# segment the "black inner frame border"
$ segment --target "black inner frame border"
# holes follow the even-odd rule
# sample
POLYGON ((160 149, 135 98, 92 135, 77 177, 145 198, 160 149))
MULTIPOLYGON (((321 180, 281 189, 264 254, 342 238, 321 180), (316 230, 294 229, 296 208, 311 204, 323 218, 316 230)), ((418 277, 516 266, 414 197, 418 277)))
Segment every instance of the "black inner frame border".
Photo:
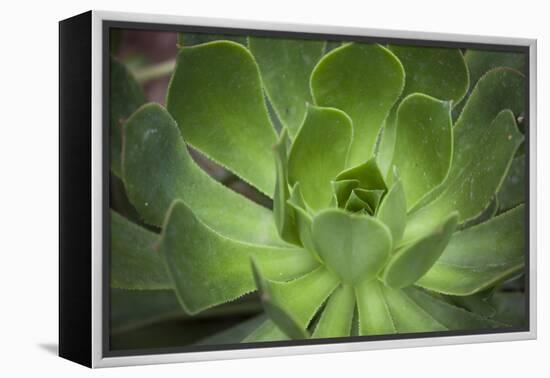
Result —
POLYGON ((373 341, 410 339, 523 332, 530 332, 530 237, 531 233, 530 214, 530 132, 532 126, 530 122, 530 46, 483 43, 456 42, 411 38, 376 37, 352 35, 254 29, 137 22, 110 20, 102 20, 102 177, 103 181, 102 226, 102 331, 102 357, 114 357, 216 351, 288 347, 373 341), (218 34, 241 36, 255 36, 351 42, 391 44, 400 44, 412 46, 459 48, 464 49, 479 49, 490 51, 521 53, 525 55, 525 103, 524 107, 525 165, 525 222, 526 226, 524 256, 525 311, 526 325, 522 327, 495 328, 491 329, 425 332, 367 336, 353 336, 334 338, 227 344, 205 345, 193 345, 178 347, 154 348, 145 348, 126 350, 110 350, 110 190, 110 116, 110 29, 218 34))

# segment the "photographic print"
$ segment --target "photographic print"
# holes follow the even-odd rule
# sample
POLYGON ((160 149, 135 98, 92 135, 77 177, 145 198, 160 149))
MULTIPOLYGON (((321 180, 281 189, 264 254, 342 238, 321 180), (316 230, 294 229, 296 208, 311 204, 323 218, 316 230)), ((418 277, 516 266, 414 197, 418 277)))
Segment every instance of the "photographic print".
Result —
POLYGON ((334 36, 190 29, 186 32, 109 28, 109 203, 108 336, 109 350, 125 354, 280 346, 505 332, 528 330, 526 273, 527 229, 527 54, 519 50, 388 39, 372 41, 334 36))

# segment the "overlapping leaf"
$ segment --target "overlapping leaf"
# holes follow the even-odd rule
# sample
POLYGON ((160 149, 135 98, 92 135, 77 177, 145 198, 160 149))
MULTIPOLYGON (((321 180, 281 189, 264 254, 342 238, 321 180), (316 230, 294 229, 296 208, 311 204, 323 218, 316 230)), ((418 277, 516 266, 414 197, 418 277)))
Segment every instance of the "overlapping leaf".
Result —
POLYGON ((176 199, 181 199, 192 208, 200 219, 221 234, 239 240, 276 245, 283 244, 277 233, 272 214, 269 210, 258 205, 218 183, 196 165, 188 153, 176 124, 165 109, 156 104, 148 104, 135 113, 128 121, 125 128, 123 170, 126 189, 132 203, 146 222, 160 226, 171 203, 176 199))
POLYGON ((353 122, 354 132, 354 137, 349 156, 349 166, 354 166, 362 163, 370 158, 373 154, 377 136, 390 110, 401 93, 403 88, 405 75, 401 63, 389 50, 379 45, 371 44, 353 44, 346 44, 331 51, 322 58, 314 69, 311 79, 311 87, 314 100, 317 105, 338 108, 350 116, 353 122))
POLYGON ((263 85, 277 115, 283 125, 287 127, 292 138, 297 134, 306 113, 306 104, 312 102, 309 83, 311 72, 323 53, 325 41, 256 37, 249 37, 249 47, 257 62, 261 73, 263 85))
POLYGON ((178 54, 176 68, 171 80, 166 101, 168 110, 178 124, 185 141, 219 163, 232 171, 267 195, 272 196, 275 182, 275 178, 271 148, 276 142, 276 134, 271 124, 264 99, 258 67, 250 52, 240 44, 228 41, 217 41, 186 48, 182 48, 178 54))
POLYGON ((203 224, 183 202, 176 200, 169 210, 160 243, 160 250, 179 299, 186 311, 193 314, 208 308, 237 298, 256 289, 250 265, 250 259, 254 257, 266 277, 276 280, 289 280, 314 269, 319 263, 304 249, 271 247, 239 242, 221 236, 203 224))

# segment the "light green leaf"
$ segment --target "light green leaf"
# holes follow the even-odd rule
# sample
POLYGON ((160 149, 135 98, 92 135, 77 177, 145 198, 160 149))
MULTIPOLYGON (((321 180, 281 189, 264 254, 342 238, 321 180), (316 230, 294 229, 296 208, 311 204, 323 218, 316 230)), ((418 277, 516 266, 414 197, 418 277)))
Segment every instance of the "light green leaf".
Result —
POLYGON ((351 179, 347 180, 343 179, 336 181, 331 181, 331 183, 336 200, 338 206, 343 208, 347 202, 350 195, 354 189, 359 187, 359 180, 351 179))
POLYGON ((354 190, 353 190, 346 203, 344 207, 347 211, 352 212, 358 212, 362 210, 365 210, 370 214, 374 213, 370 205, 365 201, 359 197, 357 193, 357 189, 356 189, 354 190))
POLYGON ((454 234, 448 246, 434 266, 416 284, 434 291, 452 295, 471 295, 513 276, 523 269, 524 263, 524 241, 525 235, 524 214, 524 206, 521 205, 484 223, 458 232, 454 234))
POLYGON ((313 219, 312 233, 317 251, 329 269, 335 272, 344 283, 355 284, 365 280, 373 279, 383 266, 389 256, 392 245, 391 234, 387 227, 378 220, 370 216, 351 214, 339 209, 328 209, 320 212, 313 219))
POLYGON ((256 274, 258 288, 260 291, 260 296, 267 312, 278 327, 286 333, 290 338, 303 338, 305 330, 308 326, 312 318, 324 302, 339 284, 339 279, 322 265, 313 271, 293 280, 287 282, 283 282, 271 280, 265 277, 263 268, 255 270, 256 274))
POLYGON ((371 210, 370 214, 373 215, 377 210, 381 200, 386 190, 376 189, 367 189, 357 188, 353 190, 356 195, 366 203, 371 210))
POLYGON ((195 164, 188 152, 175 123, 166 110, 157 104, 148 104, 139 109, 128 121, 125 128, 123 170, 125 184, 129 199, 147 223, 160 226, 169 207, 173 200, 181 199, 190 206, 199 218, 219 233, 232 238, 251 242, 278 245, 285 244, 278 236, 271 211, 258 205, 215 181, 195 164))
POLYGON ((383 176, 378 166, 375 158, 368 159, 369 160, 354 167, 349 168, 339 173, 336 178, 336 181, 351 180, 355 180, 359 181, 359 187, 363 189, 372 190, 376 189, 385 190, 386 186, 383 176))
POLYGON ((376 217, 384 223, 389 228, 392 235, 393 243, 394 245, 398 245, 401 239, 405 229, 407 217, 407 205, 402 183, 400 179, 396 177, 391 188, 386 194, 382 200, 377 210, 376 217))
POLYGON ((410 46, 390 45, 389 48, 397 57, 401 62, 404 68, 406 75, 405 87, 403 91, 403 96, 416 92, 425 94, 443 101, 451 101, 455 104, 459 103, 465 95, 468 89, 469 83, 468 71, 464 58, 460 49, 430 47, 410 46))
POLYGON ((396 288, 401 288, 412 285, 428 271, 439 258, 448 244, 457 225, 458 216, 457 212, 452 212, 442 223, 435 226, 431 232, 401 248, 392 256, 385 269, 382 275, 382 279, 388 286, 396 288))
POLYGON ((160 249, 164 259, 180 301, 187 312, 193 314, 208 308, 237 298, 254 290, 255 286, 249 262, 251 257, 255 258, 264 275, 269 278, 279 280, 286 280, 294 278, 314 269, 318 264, 306 250, 294 248, 278 248, 239 242, 224 237, 216 233, 201 222, 183 202, 176 200, 169 210, 161 238, 160 249))
POLYGON ((324 208, 329 204, 332 195, 331 180, 341 171, 345 168, 347 156, 352 138, 352 122, 346 114, 336 109, 308 106, 305 120, 292 145, 289 156, 288 167, 289 181, 291 185, 299 181, 301 186, 301 190, 306 203, 315 210, 324 208))
POLYGON ((123 125, 127 118, 138 108, 147 101, 145 96, 136 80, 126 66, 111 57, 110 60, 110 95, 109 99, 110 121, 110 153, 111 169, 117 176, 121 177, 121 165, 122 131, 123 125))
MULTIPOLYGON (((445 101, 451 101, 453 106, 461 102, 468 88, 469 82, 468 73, 462 52, 458 49, 412 46, 402 46, 390 45, 389 49, 397 56, 403 65, 406 73, 405 87, 401 96, 402 98, 413 93, 421 93, 445 101)), ((391 171, 391 162, 395 147, 396 125, 395 121, 396 105, 392 111, 385 124, 378 151, 377 158, 382 171, 386 173, 391 171)))
POLYGON ((525 195, 525 155, 517 156, 512 161, 510 168, 504 181, 497 194, 499 209, 499 211, 505 211, 517 206, 522 203, 524 203, 526 198, 525 195))
MULTIPOLYGON (((393 324, 397 333, 409 333, 420 332, 441 331, 448 329, 433 317, 425 309, 420 306, 413 300, 401 289, 393 289, 381 284, 380 286, 383 297, 388 307, 393 324)), ((375 332, 379 333, 380 331, 375 332)))
POLYGON ((351 43, 337 48, 325 55, 319 62, 313 71, 311 79, 312 94, 317 105, 333 107, 340 109, 350 116, 353 121, 354 137, 350 151, 348 166, 354 166, 360 164, 367 160, 373 155, 376 139, 386 117, 403 90, 405 73, 401 64, 394 54, 380 45, 351 43))
POLYGON ((274 195, 273 210, 276 227, 282 239, 290 243, 299 244, 300 240, 298 234, 295 217, 295 211, 287 202, 290 197, 288 182, 287 149, 287 136, 286 129, 283 129, 278 141, 274 148, 276 176, 276 185, 274 195))
POLYGON ((318 323, 312 336, 314 338, 321 338, 342 337, 350 335, 352 319, 354 314, 355 304, 354 289, 350 286, 344 285, 338 287, 330 297, 325 307, 318 323))
POLYGON ((480 124, 483 133, 471 132, 469 137, 464 135, 460 136, 459 130, 465 130, 459 125, 455 127, 455 152, 453 160, 453 166, 447 178, 443 184, 443 189, 436 199, 410 216, 403 240, 412 240, 422 234, 449 213, 455 210, 459 210, 459 223, 463 223, 478 216, 489 206, 495 193, 500 186, 507 172, 515 152, 523 139, 517 128, 513 113, 508 110, 502 110, 490 125, 480 124), (469 154, 464 154, 467 149, 469 154))
POLYGON ((279 303, 276 290, 272 290, 272 285, 264 279, 257 265, 253 259, 252 261, 252 268, 256 285, 260 294, 260 297, 265 311, 269 317, 277 326, 281 330, 291 339, 304 339, 309 338, 309 334, 306 329, 307 323, 306 325, 302 325, 301 321, 291 312, 285 308, 285 303, 279 303))
POLYGON ((262 342, 273 341, 280 341, 289 340, 288 336, 275 325, 272 320, 268 319, 243 339, 242 343, 262 342))
POLYGON ((381 286, 383 285, 377 280, 363 282, 356 286, 355 291, 357 302, 359 321, 359 335, 391 334, 396 333, 396 330, 393 318, 381 286))
POLYGON ((408 96, 402 101, 397 110, 397 124, 395 150, 392 163, 398 170, 402 181, 408 207, 412 208, 420 198, 440 184, 445 178, 450 168, 453 148, 453 138, 450 102, 441 101, 423 94, 416 93, 408 96))
POLYGON ((159 235, 143 228, 129 221, 111 210, 111 258, 110 281, 111 287, 115 288, 130 289, 171 289, 173 286, 164 265, 162 258, 157 251, 159 235))
POLYGON ((300 241, 304 248, 306 248, 317 260, 321 261, 313 241, 312 234, 312 217, 307 210, 307 206, 301 195, 299 183, 296 183, 293 188, 288 203, 294 210, 296 224, 300 241))
POLYGON ((315 65, 322 56, 325 45, 325 41, 256 37, 249 37, 249 49, 257 61, 265 90, 279 119, 288 128, 291 138, 297 134, 306 113, 306 103, 312 103, 309 82, 311 73, 315 65))
POLYGON ((178 54, 176 68, 171 80, 166 101, 168 110, 177 122, 185 141, 220 164, 232 171, 267 195, 272 197, 275 184, 275 177, 273 166, 272 146, 276 143, 276 134, 271 124, 264 99, 258 69, 253 57, 247 49, 238 43, 227 41, 218 41, 181 49, 178 54))

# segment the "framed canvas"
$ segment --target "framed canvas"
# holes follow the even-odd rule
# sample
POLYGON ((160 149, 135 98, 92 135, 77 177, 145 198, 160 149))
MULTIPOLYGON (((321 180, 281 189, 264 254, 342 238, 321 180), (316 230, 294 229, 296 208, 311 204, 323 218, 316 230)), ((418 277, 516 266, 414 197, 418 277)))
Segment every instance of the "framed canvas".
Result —
POLYGON ((97 367, 527 339, 536 338, 536 107, 536 40, 443 34, 91 11, 60 22, 60 263, 59 354, 89 367, 97 367))

